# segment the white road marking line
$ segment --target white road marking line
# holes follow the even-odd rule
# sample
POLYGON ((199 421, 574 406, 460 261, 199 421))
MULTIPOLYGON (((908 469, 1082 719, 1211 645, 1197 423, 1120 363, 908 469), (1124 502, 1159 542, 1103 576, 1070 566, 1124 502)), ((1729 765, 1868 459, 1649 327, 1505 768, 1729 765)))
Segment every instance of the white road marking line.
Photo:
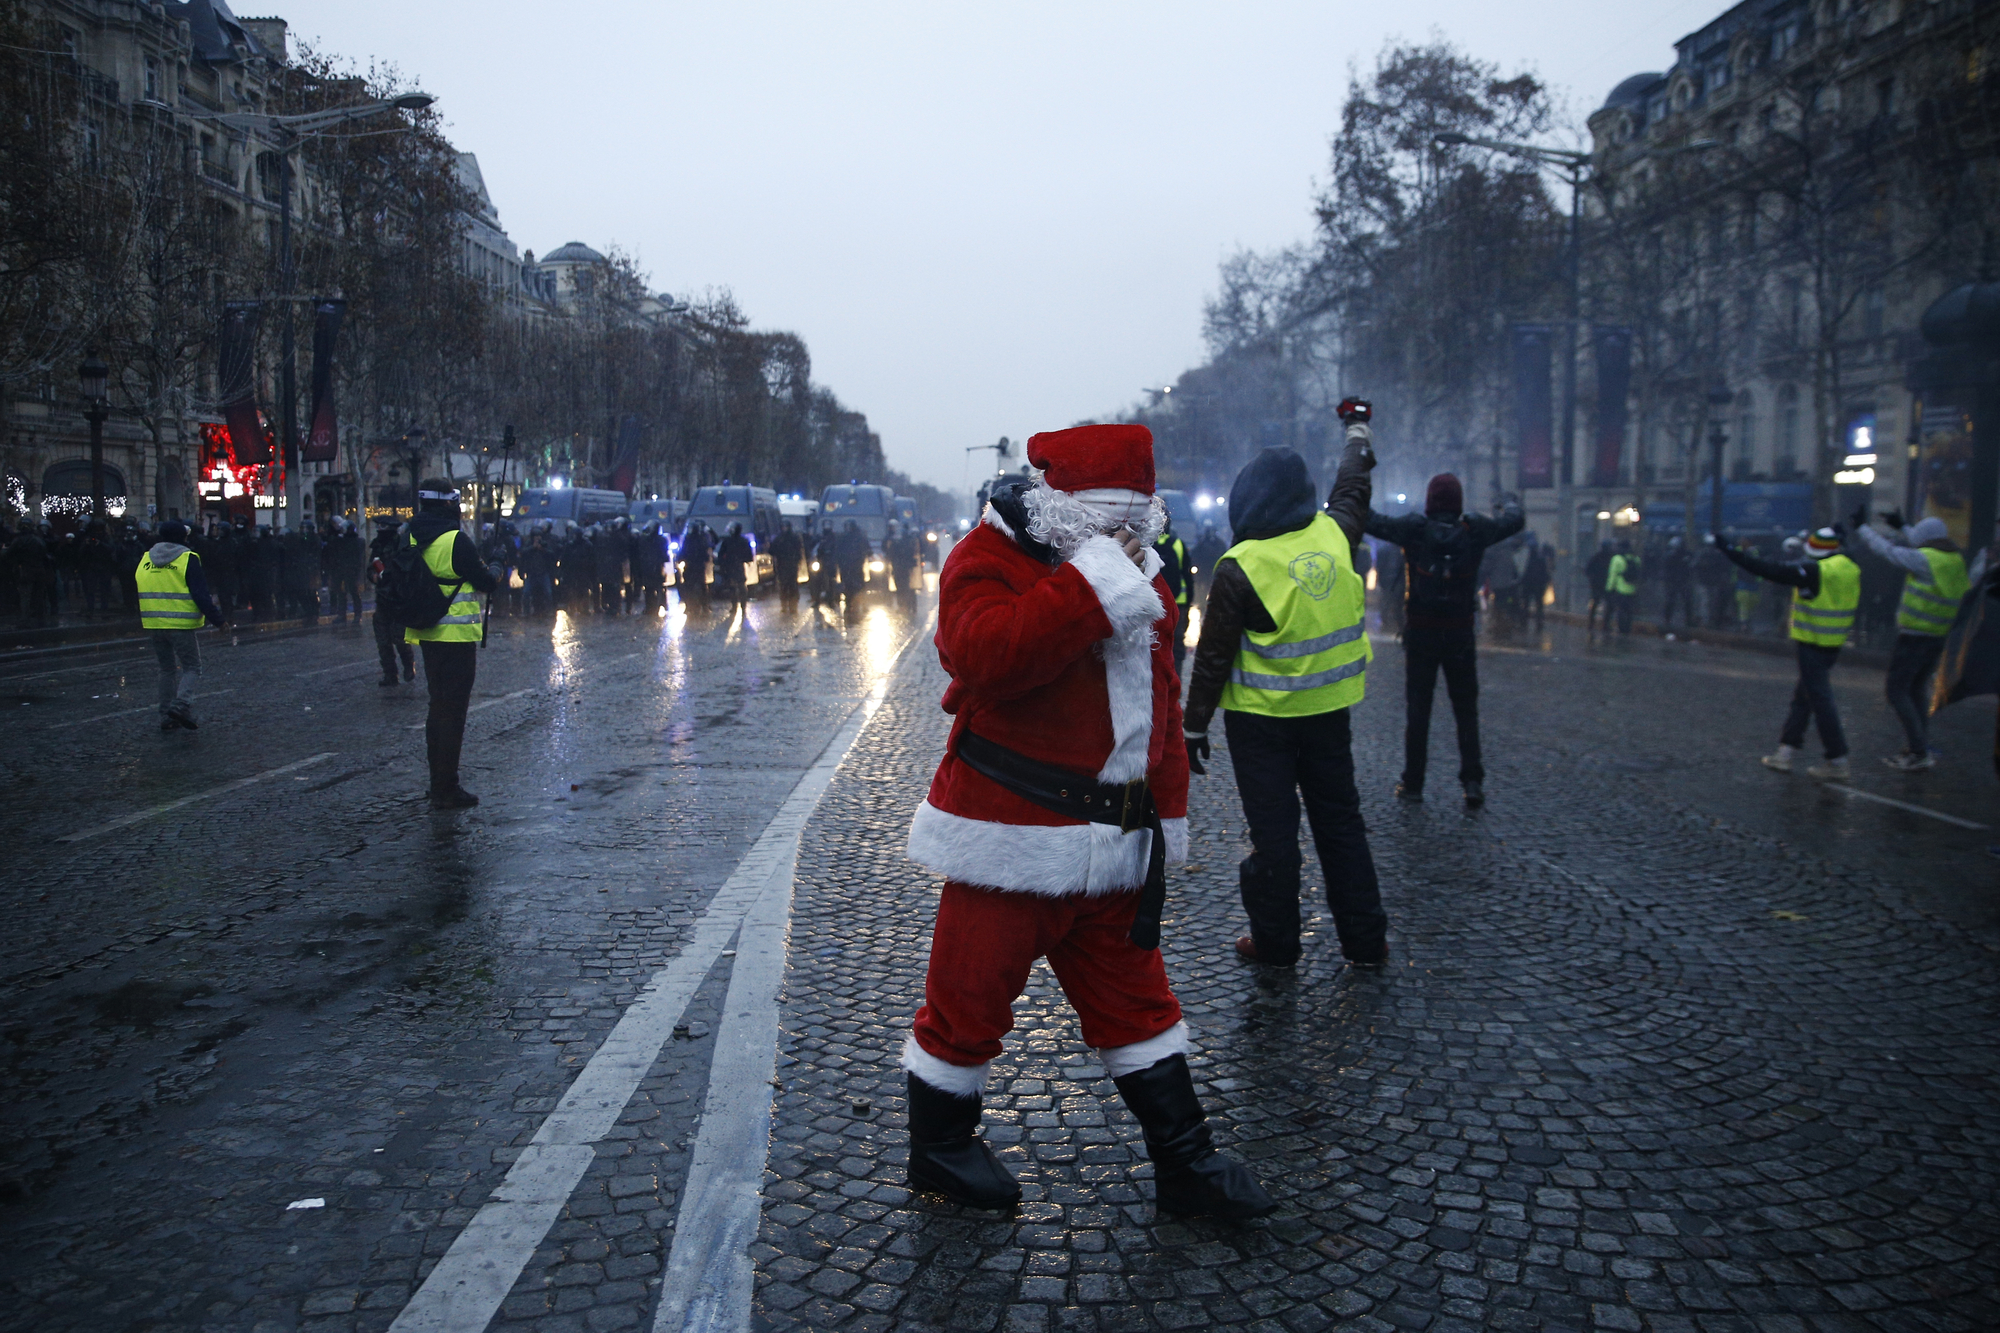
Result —
MULTIPOLYGON (((522 689, 472 705, 467 710, 467 715, 536 692, 532 689, 522 689)), ((422 730, 427 725, 423 721, 405 727, 409 730, 422 730)))
POLYGON ((1988 826, 1925 807, 1842 784, 1827 784, 1851 797, 1875 802, 1939 820, 1968 830, 1985 830, 1988 826))
MULTIPOLYGON (((780 883, 787 912, 793 867, 802 830, 838 766, 880 704, 905 649, 923 635, 911 634, 867 697, 857 704, 792 790, 766 828, 708 904, 682 951, 652 978, 587 1063, 506 1176, 390 1326, 392 1333, 483 1333, 594 1158, 593 1144, 611 1129, 661 1051, 694 994, 752 910, 780 883)), ((754 1214, 768 1143, 759 1144, 748 1203, 754 1214)), ((746 1237, 741 1291, 730 1289, 746 1313, 749 1293, 746 1237)), ((775 1029, 765 1041, 775 1062, 775 1029)))
MULTIPOLYGON (((815 786, 788 843, 783 861, 743 921, 711 1064, 708 1087, 653 1327, 655 1333, 748 1329, 755 1280, 747 1249, 758 1233, 762 1179, 768 1156, 778 1024, 777 994, 785 973, 797 852, 805 821, 838 767, 821 761, 799 786, 815 786)), ((879 707, 903 653, 855 710, 843 732, 849 746, 879 707)))
MULTIPOLYGON (((158 710, 158 704, 154 703, 128 709, 112 711, 45 725, 40 730, 46 731, 81 725, 99 720, 158 710)), ((211 698, 221 695, 235 692, 233 687, 190 696, 190 700, 211 698)))
POLYGON ((339 672, 358 671, 367 668, 379 668, 379 661, 357 661, 309 671, 295 673, 296 677, 301 679, 339 672))
POLYGON ((324 752, 299 761, 233 781, 211 789, 117 818, 104 824, 76 833, 55 839, 56 843, 74 843, 84 841, 172 811, 193 803, 229 793, 237 789, 318 764, 335 756, 336 752, 324 752))

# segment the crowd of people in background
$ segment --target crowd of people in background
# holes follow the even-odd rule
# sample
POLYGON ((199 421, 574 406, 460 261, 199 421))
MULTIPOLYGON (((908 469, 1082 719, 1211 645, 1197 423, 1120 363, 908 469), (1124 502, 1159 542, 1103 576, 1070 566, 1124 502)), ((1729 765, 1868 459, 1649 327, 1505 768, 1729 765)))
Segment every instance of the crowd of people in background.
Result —
MULTIPOLYGON (((618 518, 585 526, 488 518, 476 533, 480 558, 506 573, 491 609, 495 615, 658 614, 675 588, 691 610, 747 608, 759 554, 756 538, 738 522, 719 530, 696 519, 676 540, 661 523, 618 518)), ((235 622, 360 620, 370 592, 371 563, 384 555, 404 519, 390 515, 371 520, 367 534, 354 520, 339 516, 282 530, 240 519, 191 526, 186 543, 201 560, 218 607, 235 622)), ((59 531, 47 521, 0 525, 0 616, 24 628, 56 625, 58 618, 134 616, 139 608, 134 571, 156 536, 153 524, 93 519, 74 531, 59 531)), ((874 550, 855 522, 805 524, 803 532, 787 519, 768 543, 771 568, 764 578, 776 581, 781 606, 796 606, 803 586, 814 605, 858 615, 874 550)), ((874 586, 886 578, 895 598, 913 601, 927 561, 922 535, 892 520, 874 586)))

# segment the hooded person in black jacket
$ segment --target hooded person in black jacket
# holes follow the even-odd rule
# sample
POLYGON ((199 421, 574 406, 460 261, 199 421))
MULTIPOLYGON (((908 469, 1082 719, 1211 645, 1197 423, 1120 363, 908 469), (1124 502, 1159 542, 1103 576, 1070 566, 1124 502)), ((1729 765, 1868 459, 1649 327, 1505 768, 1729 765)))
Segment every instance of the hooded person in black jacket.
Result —
MULTIPOLYGON (((1298 830, 1301 800, 1319 853, 1328 905, 1344 957, 1360 967, 1375 967, 1387 960, 1386 921, 1353 773, 1350 707, 1337 704, 1324 710, 1277 716, 1232 707, 1223 711, 1233 766, 1254 850, 1240 866, 1240 892, 1252 932, 1235 943, 1239 958, 1272 966, 1294 966, 1301 953, 1299 899, 1302 859, 1298 830)), ((1312 478, 1297 452, 1273 447, 1254 457, 1232 484, 1227 514, 1238 544, 1215 564, 1190 678, 1183 718, 1191 772, 1201 774, 1210 749, 1206 734, 1251 633, 1274 634, 1281 629, 1236 555, 1252 544, 1288 536, 1316 522, 1320 511, 1312 478)), ((1349 566, 1368 511, 1374 460, 1368 426, 1349 425, 1348 442, 1325 511, 1347 543, 1349 566)), ((1357 591, 1354 622, 1337 634, 1357 638, 1365 616, 1357 591)))
POLYGON ((1479 575, 1486 549, 1520 531, 1525 521, 1517 499, 1505 496, 1499 516, 1464 514, 1462 485, 1454 474, 1442 473, 1430 479, 1424 514, 1391 517, 1369 512, 1366 521, 1366 534, 1400 546, 1405 558, 1404 644, 1406 668, 1406 762, 1396 792, 1403 800, 1421 800, 1427 764, 1430 716, 1437 673, 1442 670, 1455 716, 1461 760, 1459 776, 1468 808, 1483 805, 1483 771, 1477 715, 1476 622, 1479 575))

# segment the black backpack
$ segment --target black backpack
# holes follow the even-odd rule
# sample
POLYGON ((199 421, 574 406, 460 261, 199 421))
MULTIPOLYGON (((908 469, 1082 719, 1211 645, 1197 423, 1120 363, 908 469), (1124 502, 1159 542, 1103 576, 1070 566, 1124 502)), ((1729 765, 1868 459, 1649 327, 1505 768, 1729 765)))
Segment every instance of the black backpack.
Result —
POLYGON ((377 591, 377 606, 396 624, 409 628, 422 629, 436 626, 446 615, 462 581, 453 585, 449 593, 427 565, 423 550, 412 538, 398 544, 389 554, 377 591))

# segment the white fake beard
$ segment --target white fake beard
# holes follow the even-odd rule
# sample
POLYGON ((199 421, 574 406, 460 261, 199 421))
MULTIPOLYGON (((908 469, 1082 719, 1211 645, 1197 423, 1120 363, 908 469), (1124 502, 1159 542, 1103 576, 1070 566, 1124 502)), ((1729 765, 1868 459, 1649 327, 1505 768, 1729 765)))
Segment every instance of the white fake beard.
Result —
POLYGON ((1156 494, 1137 518, 1113 517, 1067 493, 1050 486, 1038 476, 1035 485, 1021 497, 1028 516, 1028 536, 1053 548, 1062 561, 1069 561, 1090 537, 1109 535, 1121 527, 1128 527, 1149 548, 1165 528, 1166 513, 1163 501, 1156 494))

